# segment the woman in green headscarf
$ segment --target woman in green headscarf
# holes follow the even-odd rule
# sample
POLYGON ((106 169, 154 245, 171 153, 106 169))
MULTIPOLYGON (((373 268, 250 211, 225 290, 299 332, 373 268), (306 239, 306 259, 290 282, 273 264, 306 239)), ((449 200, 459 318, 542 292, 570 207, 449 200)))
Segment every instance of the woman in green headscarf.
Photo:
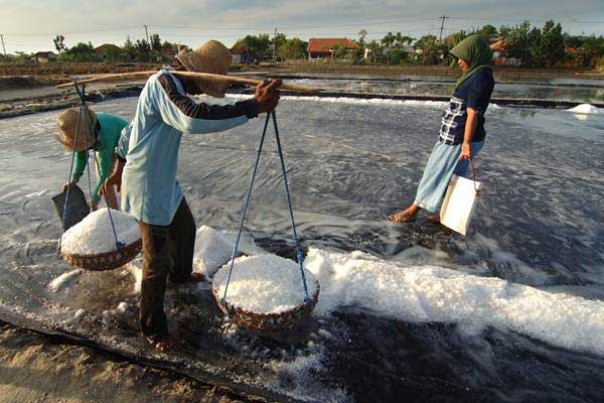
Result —
POLYGON ((483 146, 486 133, 484 127, 484 114, 488 106, 494 86, 492 70, 492 51, 486 39, 479 35, 473 35, 466 38, 449 52, 458 59, 458 65, 462 71, 462 75, 457 81, 454 93, 443 115, 438 139, 429 159, 420 182, 414 202, 405 209, 390 215, 389 220, 396 222, 406 222, 412 220, 422 208, 435 213, 439 208, 452 175, 468 176, 469 160, 475 156, 483 146))

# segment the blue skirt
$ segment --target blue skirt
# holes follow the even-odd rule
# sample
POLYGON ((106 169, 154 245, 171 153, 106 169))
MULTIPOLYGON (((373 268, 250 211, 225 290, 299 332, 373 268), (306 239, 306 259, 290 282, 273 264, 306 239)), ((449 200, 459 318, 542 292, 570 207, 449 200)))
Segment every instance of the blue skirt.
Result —
MULTIPOLYGON (((461 153, 461 144, 455 145, 450 145, 437 142, 434 147, 430 156, 419 185, 414 203, 420 207, 434 213, 439 209, 444 197, 448 185, 453 174, 460 176, 468 177, 470 164, 468 160, 458 160, 461 153)), ((484 145, 484 141, 471 143, 471 148, 472 158, 477 155, 484 145)))

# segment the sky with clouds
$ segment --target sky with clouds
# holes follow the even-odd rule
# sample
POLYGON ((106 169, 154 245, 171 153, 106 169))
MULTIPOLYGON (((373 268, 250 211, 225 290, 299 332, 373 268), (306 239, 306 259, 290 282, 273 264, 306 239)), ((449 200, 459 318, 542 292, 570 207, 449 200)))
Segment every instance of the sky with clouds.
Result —
POLYGON ((18 50, 28 52, 55 49, 52 40, 58 33, 64 35, 66 45, 71 46, 81 41, 90 41, 96 46, 106 43, 123 44, 128 36, 132 39, 144 38, 145 32, 143 25, 147 25, 149 34, 158 33, 162 39, 195 47, 209 39, 219 39, 229 47, 239 38, 248 34, 273 33, 275 29, 289 37, 296 36, 306 40, 311 37, 341 37, 358 38, 358 32, 364 28, 368 33, 367 40, 378 39, 390 31, 418 38, 427 34, 439 35, 441 21, 438 17, 446 15, 443 36, 462 29, 469 30, 488 24, 513 26, 527 19, 535 26, 542 26, 549 18, 561 23, 564 31, 573 34, 604 35, 604 0, 370 0, 287 0, 279 1, 257 0, 112 0, 95 1, 84 0, 0 0, 0 32, 3 36, 7 54, 18 50))

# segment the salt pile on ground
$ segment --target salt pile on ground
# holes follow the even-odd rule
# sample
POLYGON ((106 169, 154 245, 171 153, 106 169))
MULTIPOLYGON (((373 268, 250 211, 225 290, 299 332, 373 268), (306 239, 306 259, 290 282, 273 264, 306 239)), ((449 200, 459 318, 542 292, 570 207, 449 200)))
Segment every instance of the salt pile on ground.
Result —
MULTIPOLYGON (((281 100, 297 101, 319 103, 331 103, 355 105, 376 105, 399 106, 424 107, 437 108, 441 109, 447 106, 447 102, 440 101, 420 100, 402 100, 378 98, 362 99, 350 97, 330 97, 308 96, 282 96, 281 100)), ((237 99, 250 99, 254 96, 246 94, 228 94, 228 98, 237 99)))
MULTIPOLYGON (((90 255, 116 251, 116 240, 111 225, 108 209, 104 208, 91 213, 79 223, 66 231, 62 238, 61 248, 62 252, 78 255, 90 255)), ((132 244, 141 238, 138 225, 134 217, 125 213, 111 209, 111 216, 113 220, 118 241, 126 245, 132 244)))
MULTIPOLYGON (((273 255, 260 255, 262 256, 243 257, 236 259, 234 265, 226 297, 226 301, 230 306, 237 307, 249 312, 261 314, 276 314, 286 312, 302 305, 305 299, 305 294, 301 275, 298 266, 295 262, 273 255)), ((218 296, 223 297, 230 266, 230 263, 221 268, 214 277, 213 287, 218 296)), ((310 298, 317 292, 317 281, 313 274, 305 269, 306 281, 310 298)))
MULTIPOLYGON (((195 272, 203 273, 206 277, 211 278, 215 274, 218 269, 231 259, 235 244, 235 240, 229 239, 237 236, 235 232, 230 233, 222 231, 217 231, 210 227, 204 225, 198 229, 196 236, 193 267, 195 272)), ((256 247, 248 234, 242 234, 239 245, 238 252, 240 254, 252 255, 263 254, 262 249, 256 247)))
POLYGON ((305 262, 307 268, 319 278, 323 290, 313 314, 326 316, 341 307, 352 307, 401 321, 455 323, 467 331, 478 333, 490 326, 506 331, 515 331, 561 347, 578 350, 604 354, 604 302, 560 293, 553 293, 491 277, 480 277, 445 268, 433 266, 412 266, 386 261, 362 252, 343 253, 310 248, 305 262))
POLYGON ((573 108, 566 110, 569 112, 583 114, 597 114, 601 113, 600 109, 590 104, 581 104, 573 108))

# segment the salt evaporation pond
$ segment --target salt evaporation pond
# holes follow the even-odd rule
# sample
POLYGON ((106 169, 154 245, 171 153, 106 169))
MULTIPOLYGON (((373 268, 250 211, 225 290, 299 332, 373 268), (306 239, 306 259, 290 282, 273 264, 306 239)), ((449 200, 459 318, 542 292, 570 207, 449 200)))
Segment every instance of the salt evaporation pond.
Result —
MULTIPOLYGON (((101 274, 74 270, 58 258, 55 250, 61 227, 48 199, 66 182, 69 158, 52 137, 57 111, 0 121, 0 251, 0 319, 79 339, 136 359, 277 400, 338 401, 446 400, 461 401, 599 401, 604 393, 604 220, 604 115, 540 109, 495 107, 488 112, 488 140, 476 166, 485 189, 467 238, 448 233, 422 219, 405 226, 388 223, 386 215, 410 201, 435 137, 441 112, 439 103, 284 98, 277 111, 300 236, 307 255, 306 266, 321 282, 321 297, 312 317, 295 332, 273 335, 243 331, 224 320, 212 298, 210 282, 195 288, 170 289, 166 301, 170 323, 191 346, 184 352, 168 355, 153 352, 141 342, 136 326, 137 282, 141 273, 133 266, 101 274)), ((263 122, 259 119, 223 134, 186 136, 180 155, 180 181, 200 229, 195 268, 210 275, 228 259, 263 122)), ((275 145, 270 136, 260 167, 246 228, 250 231, 243 249, 248 254, 273 253, 292 258, 291 229, 275 145)), ((135 109, 135 98, 96 104, 95 109, 129 118, 135 109)))
MULTIPOLYGON (((338 92, 353 92, 396 95, 416 95, 448 96, 453 92, 456 80, 452 77, 401 76, 388 78, 381 78, 357 76, 346 78, 337 77, 329 78, 308 76, 308 77, 294 79, 292 83, 338 92)), ((604 80, 576 79, 539 79, 525 80, 521 83, 503 80, 496 77, 497 84, 493 93, 493 98, 546 100, 555 101, 585 102, 604 103, 604 80)))

